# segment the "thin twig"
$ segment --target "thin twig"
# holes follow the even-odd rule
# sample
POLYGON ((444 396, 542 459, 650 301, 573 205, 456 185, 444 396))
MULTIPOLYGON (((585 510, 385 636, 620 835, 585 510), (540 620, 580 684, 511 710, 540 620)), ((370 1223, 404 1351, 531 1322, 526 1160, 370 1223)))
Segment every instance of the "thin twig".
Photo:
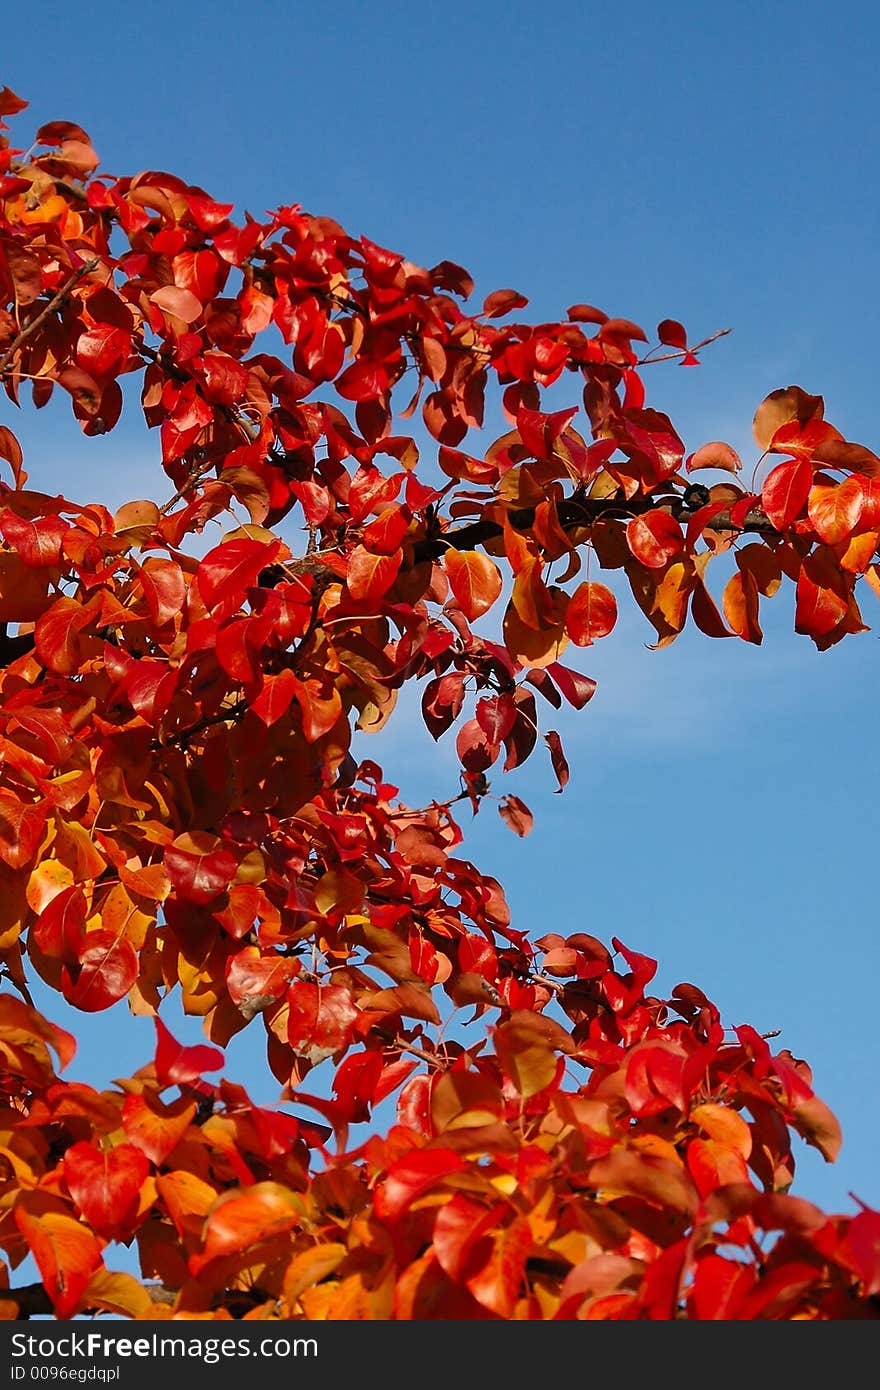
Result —
POLYGON ((17 336, 0 360, 0 375, 4 374, 9 365, 23 344, 39 327, 54 310, 62 303, 73 288, 83 277, 95 269, 99 263, 98 258, 92 258, 77 269, 34 319, 30 320, 17 336))
POLYGON ((235 722, 240 714, 244 713, 248 707, 246 700, 239 700, 237 703, 213 715, 207 716, 195 724, 169 736, 162 744, 155 740, 152 746, 156 748, 178 745, 185 745, 197 734, 213 726, 227 722, 235 722))
POLYGON ((675 359, 694 354, 704 347, 721 338, 730 334, 733 330, 729 327, 718 331, 691 347, 656 356, 648 354, 637 361, 636 366, 650 365, 659 362, 675 359))

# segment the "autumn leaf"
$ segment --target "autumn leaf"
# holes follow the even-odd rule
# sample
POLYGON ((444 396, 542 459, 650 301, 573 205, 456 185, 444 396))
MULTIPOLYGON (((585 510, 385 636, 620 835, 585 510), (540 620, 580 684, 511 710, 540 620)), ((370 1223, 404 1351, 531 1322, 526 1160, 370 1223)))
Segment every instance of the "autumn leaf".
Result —
POLYGON ((15 1222, 37 1265, 43 1285, 51 1301, 57 1318, 69 1320, 78 1310, 83 1296, 93 1273, 102 1263, 102 1244, 89 1229, 39 1193, 35 1192, 21 1197, 14 1210, 15 1222))
POLYGON ((240 1254, 298 1226, 302 1219, 302 1212, 293 1192, 274 1182, 259 1182, 245 1192, 229 1191, 221 1195, 206 1216, 201 1249, 189 1259, 192 1275, 197 1275, 214 1260, 240 1254))
POLYGON ((478 551, 459 551, 450 548, 444 554, 444 567, 455 599, 468 621, 475 621, 491 608, 502 591, 502 577, 498 568, 489 557, 478 551))
POLYGON ((107 1239, 125 1239, 130 1236, 137 1216, 140 1192, 150 1170, 149 1159, 140 1149, 126 1143, 99 1150, 94 1144, 84 1141, 75 1144, 65 1152, 63 1166, 65 1181, 77 1208, 91 1228, 99 1235, 107 1239))

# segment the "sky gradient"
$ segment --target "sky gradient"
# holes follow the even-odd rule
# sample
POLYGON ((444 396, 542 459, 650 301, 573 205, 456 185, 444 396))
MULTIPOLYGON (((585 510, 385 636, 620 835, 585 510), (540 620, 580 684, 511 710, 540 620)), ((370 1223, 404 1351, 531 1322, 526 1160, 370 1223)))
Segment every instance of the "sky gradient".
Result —
MULTIPOLYGON (((650 402, 669 412, 690 449, 724 438, 753 466, 752 414, 764 394, 793 382, 825 397, 827 417, 848 437, 878 448, 876 339, 880 202, 875 66, 880 20, 868 4, 602 5, 592 3, 370 6, 341 0, 333 6, 201 4, 40 6, 39 26, 20 8, 4 21, 4 81, 32 104, 13 126, 21 140, 50 118, 79 121, 113 174, 165 168, 254 214, 293 200, 424 264, 456 259, 474 273, 480 294, 510 285, 530 297, 526 317, 558 317, 579 300, 645 325, 678 317, 696 340, 727 326, 734 332, 708 350, 698 371, 660 364, 646 374, 650 402)), ((667 651, 647 651, 653 632, 630 603, 612 637, 571 661, 601 684, 582 714, 546 711, 544 725, 562 732, 573 780, 562 796, 540 755, 494 790, 519 794, 537 815, 533 835, 517 841, 490 807, 464 817, 467 856, 505 883, 516 925, 540 933, 585 930, 658 957, 661 990, 688 979, 716 1000, 728 1025, 749 1022, 813 1065, 815 1087, 844 1124, 845 1148, 834 1168, 805 1151, 794 1190, 835 1210, 852 1210, 849 1192, 880 1207, 876 1016, 877 946, 877 631, 861 635, 822 655, 793 631, 793 594, 789 585, 767 606, 763 648, 687 633, 667 651)), ((109 504, 167 492, 155 440, 133 418, 104 439, 83 440, 67 408, 19 414, 4 400, 0 415, 21 437, 32 486, 109 504)), ((456 791, 452 738, 434 747, 411 700, 362 754, 379 759, 410 805, 456 791)), ((83 1039, 69 1074, 102 1086, 153 1055, 150 1020, 129 1020, 123 1006, 83 1021, 54 999, 46 1010, 83 1039)), ((229 1073, 266 1101, 277 1095, 250 1030, 229 1046, 229 1073)), ((880 621, 875 597, 863 596, 865 621, 880 621)))

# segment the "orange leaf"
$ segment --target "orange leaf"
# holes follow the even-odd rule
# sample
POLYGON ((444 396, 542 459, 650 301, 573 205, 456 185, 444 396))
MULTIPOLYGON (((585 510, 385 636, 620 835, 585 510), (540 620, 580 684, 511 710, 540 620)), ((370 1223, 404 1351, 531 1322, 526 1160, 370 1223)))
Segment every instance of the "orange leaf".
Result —
POLYGON ((361 545, 356 545, 349 558, 346 582, 351 597, 355 600, 373 600, 382 597, 391 587, 396 579, 402 563, 403 551, 399 548, 386 555, 374 554, 361 545))
POLYGON ((753 421, 754 435, 759 447, 766 452, 771 448, 773 437, 780 427, 794 421, 805 424, 812 419, 821 419, 824 413, 824 402, 821 396, 811 396, 801 388, 794 385, 771 392, 759 406, 753 421))
POLYGON ((827 1162, 834 1162, 839 1154, 842 1143, 842 1135, 839 1123, 826 1104, 815 1096, 794 1107, 793 1122, 796 1129, 809 1144, 820 1151, 827 1162))
POLYGON ((713 1139, 718 1140, 737 1152, 746 1160, 750 1156, 752 1145, 752 1136, 748 1125, 739 1113, 727 1106, 710 1102, 696 1106, 690 1113, 690 1118, 694 1121, 713 1139))
POLYGON ((45 1289, 51 1300, 57 1319, 70 1319, 78 1309, 93 1272, 102 1264, 101 1243, 91 1231, 71 1215, 66 1214, 40 1193, 33 1192, 21 1196, 14 1209, 15 1221, 35 1260, 45 1289))
POLYGON ((567 633, 576 644, 582 646, 590 645, 596 640, 606 636, 612 631, 617 619, 617 604, 613 593, 603 583, 585 582, 579 586, 573 595, 566 612, 565 625, 567 633))
POLYGON ((548 1018, 522 1010, 512 1013, 510 1020, 496 1027, 494 1034, 495 1050, 502 1068, 525 1100, 552 1084, 556 1077, 559 1067, 559 1052, 569 1052, 574 1049, 569 1035, 562 1027, 548 1018))
POLYGON ((243 1253, 273 1237, 294 1229, 301 1223, 302 1213, 294 1193, 278 1183, 265 1181, 258 1183, 244 1191, 233 1190, 222 1194, 207 1215, 204 1226, 202 1250, 190 1257, 189 1268, 196 1277, 213 1260, 243 1253))
POLYGON ((830 545, 846 540, 853 534, 858 524, 863 502, 862 484, 857 476, 850 476, 839 484, 815 484, 810 491, 808 501, 808 515, 815 531, 821 540, 830 545))
POLYGON ((431 1118, 436 1133, 491 1124, 502 1118, 505 1106, 500 1084, 479 1072, 453 1069, 439 1077, 431 1092, 431 1118))
POLYGON ((491 1256, 479 1272, 466 1281, 468 1289, 481 1304, 502 1318, 510 1318, 524 1290, 525 1265, 534 1244, 528 1218, 520 1216, 495 1237, 491 1256))
POLYGON ((744 640, 760 646, 763 636, 758 620, 759 606, 757 586, 751 573, 735 573, 729 580, 724 592, 722 605, 725 616, 733 632, 744 640))
POLYGON ((639 562, 650 568, 662 568, 683 549, 684 539, 680 524, 667 512, 657 509, 633 517, 627 525, 626 532, 627 542, 632 553, 639 562))
POLYGON ((589 1170, 590 1184, 608 1194, 635 1196, 663 1208, 689 1215, 693 1214, 698 1204, 698 1193, 691 1179, 679 1163, 653 1154, 643 1154, 629 1149, 619 1148, 592 1164, 589 1170))
POLYGON ((195 1115, 196 1104, 182 1097, 165 1107, 158 1097, 146 1092, 140 1095, 132 1094, 125 1097, 122 1113, 123 1126, 128 1139, 156 1165, 164 1164, 187 1130, 195 1115))
POLYGON ((550 589, 552 604, 552 621, 536 630, 525 624, 511 603, 507 606, 503 623, 504 641, 511 655, 520 667, 528 669, 542 668, 556 663, 569 643, 569 639, 564 626, 564 618, 569 596, 560 590, 550 589))
POLYGON ((449 548, 444 555, 444 567, 455 599, 468 621, 475 621, 490 609, 502 591, 502 577, 499 569, 489 557, 478 551, 457 551, 449 548))
POLYGON ((797 577, 795 631, 811 636, 814 641, 821 642, 841 624, 848 610, 848 601, 842 577, 825 554, 813 552, 805 560, 797 577))
POLYGON ((110 1271, 102 1268, 95 1272, 90 1278, 83 1301, 83 1307, 101 1309, 114 1315, 132 1318, 148 1318, 155 1313, 155 1307, 148 1291, 134 1276, 123 1272, 110 1271))
POLYGON ((717 469, 737 473, 742 469, 742 462, 735 450, 729 445, 720 441, 713 441, 702 446, 686 459, 686 471, 691 472, 699 469, 708 468, 717 469))
POLYGON ((336 1270, 349 1253, 344 1243, 328 1242, 306 1249, 295 1256, 284 1275, 283 1290, 283 1298, 290 1304, 294 1304, 304 1290, 320 1283, 336 1270))

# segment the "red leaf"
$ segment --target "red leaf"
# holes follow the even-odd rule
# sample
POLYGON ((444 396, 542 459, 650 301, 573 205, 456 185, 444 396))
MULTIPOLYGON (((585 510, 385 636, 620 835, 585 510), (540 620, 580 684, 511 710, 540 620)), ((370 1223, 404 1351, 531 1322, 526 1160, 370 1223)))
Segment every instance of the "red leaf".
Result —
POLYGON ((273 952, 263 952, 259 946, 246 946, 228 961, 226 971, 227 990, 232 1001, 247 1018, 276 1000, 287 988, 293 975, 299 971, 299 962, 289 957, 281 956, 273 952))
POLYGON ((78 364, 87 374, 96 379, 119 374, 131 351, 131 334, 109 324, 99 324, 79 336, 76 345, 76 359, 78 364))
POLYGON ((880 1213, 867 1208, 852 1219, 840 1248, 840 1255, 850 1268, 854 1270, 863 1283, 865 1296, 874 1297, 880 1292, 880 1213))
POLYGON ((201 848, 193 836, 185 836, 185 845, 168 844, 164 851, 163 861, 175 894, 178 898, 198 904, 207 904, 226 890, 237 870, 237 860, 229 850, 217 845, 212 836, 204 837, 210 844, 209 848, 201 848))
POLYGON ((203 305, 192 291, 167 284, 150 295, 150 301, 165 313, 182 320, 186 325, 195 322, 203 312, 203 305))
POLYGON ((456 750, 463 766, 468 773, 478 774, 486 771, 497 758, 499 751, 499 744, 492 741, 475 718, 465 722, 460 728, 456 738, 456 750))
POLYGON ((521 799, 513 795, 509 795, 501 799, 499 806, 499 813, 511 829, 521 838, 529 834, 533 826, 534 818, 529 809, 521 799))
POLYGON ((20 98, 8 87, 4 86, 0 92, 0 116, 16 114, 28 106, 28 102, 20 98))
POLYGON ((563 791, 569 780, 570 770, 564 755, 559 734, 553 730, 543 737, 550 751, 552 765, 558 781, 557 793, 563 791))
POLYGON ((826 637, 838 627, 847 613, 848 602, 841 575, 826 556, 814 551, 805 560, 798 575, 796 597, 795 630, 819 641, 826 637))
POLYGON ((183 1097, 165 1107, 157 1097, 146 1092, 140 1095, 134 1094, 127 1095, 123 1104, 122 1117, 124 1130, 129 1140, 157 1166, 163 1165, 185 1134, 196 1113, 196 1103, 183 1097))
POLYGON ((466 1165, 457 1153, 442 1149, 430 1149, 409 1153, 392 1164, 385 1178, 376 1188, 374 1198, 374 1209, 380 1221, 395 1222, 407 1211, 411 1203, 450 1174, 462 1171, 466 1165))
POLYGON ((761 504, 768 518, 778 530, 786 530, 800 514, 809 496, 813 480, 813 469, 808 459, 802 458, 796 460, 788 460, 774 467, 765 480, 761 493, 761 504))
POLYGON ((467 1279, 467 1287, 480 1303, 501 1318, 511 1318, 519 1298, 525 1291, 524 1283, 525 1267, 534 1243, 528 1218, 521 1215, 495 1237, 490 1257, 479 1272, 467 1279))
POLYGON ((38 658, 48 670, 60 675, 72 675, 79 669, 81 658, 80 632, 88 619, 81 604, 73 598, 63 597, 56 600, 52 605, 37 621, 35 629, 35 647, 38 658))
POLYGON ((749 1267, 735 1263, 715 1254, 707 1254, 697 1262, 691 1294, 696 1317, 701 1320, 729 1320, 736 1319, 754 1283, 754 1271, 749 1267))
POLYGON ((832 438, 819 444, 814 453, 814 461, 828 465, 831 469, 842 469, 874 479, 880 478, 880 458, 874 453, 860 444, 832 438))
POLYGON ((394 502, 397 497, 406 474, 401 472, 386 478, 374 465, 360 467, 352 480, 348 494, 348 507, 353 522, 360 523, 373 511, 380 511, 394 502))
POLYGON ((175 561, 150 556, 141 567, 139 575, 150 614, 157 626, 161 626, 172 619, 181 612, 186 594, 186 583, 181 568, 175 561))
POLYGON ((452 724, 462 709, 464 700, 464 673, 454 673, 430 681, 423 692, 422 703, 422 713, 426 726, 434 739, 438 739, 452 724))
POLYGON ((381 363, 362 358, 352 364, 337 380, 335 384, 337 392, 346 399, 358 402, 370 401, 383 397, 389 386, 389 374, 381 363))
POLYGON ((111 930, 99 929, 87 933, 82 942, 77 965, 64 966, 62 972, 62 987, 65 998, 74 1006, 86 1012, 97 1012, 110 1007, 128 994, 138 977, 138 957, 130 941, 111 930))
POLYGON ((588 581, 580 585, 573 595, 566 611, 565 625, 567 633, 577 645, 586 646, 607 635, 612 631, 617 619, 617 604, 613 593, 605 585, 588 581))
POLYGON ((650 568, 662 568, 683 549, 684 539, 680 524, 667 512, 660 510, 653 510, 632 518, 627 525, 626 532, 627 542, 632 553, 639 562, 650 568))
POLYGON ((516 420, 517 428, 524 447, 535 459, 544 460, 552 458, 554 445, 577 413, 577 407, 548 414, 523 408, 517 413, 516 420))
POLYGON ((108 1239, 126 1239, 130 1237, 138 1214, 140 1191, 150 1171, 150 1161, 140 1149, 126 1143, 103 1150, 88 1142, 78 1142, 65 1152, 63 1163, 64 1179, 78 1210, 96 1233, 108 1239))
POLYGON ((49 1205, 40 1193, 27 1193, 19 1197, 14 1208, 14 1219, 36 1262, 43 1285, 52 1302, 56 1317, 64 1320, 72 1318, 76 1312, 94 1270, 102 1265, 100 1242, 81 1222, 49 1205))
POLYGON ((476 707, 476 721, 491 743, 498 744, 507 737, 517 716, 517 708, 513 698, 508 694, 480 699, 476 707))
POLYGON ((823 542, 832 545, 849 538, 857 529, 863 504, 864 496, 862 484, 857 476, 850 476, 840 483, 828 485, 818 484, 811 487, 808 499, 808 516, 816 533, 823 542))
POLYGON ((277 722, 288 710, 300 683, 292 670, 285 668, 276 674, 264 676, 262 688, 259 695, 250 705, 251 710, 268 728, 277 722))
POLYGON ((177 1041, 157 1016, 154 1020, 157 1034, 157 1043, 154 1063, 157 1080, 161 1086, 176 1085, 184 1086, 201 1080, 203 1072, 219 1070, 224 1064, 223 1053, 216 1048, 204 1045, 184 1046, 177 1041))
POLYGON ((218 618, 231 616, 242 605, 248 588, 255 583, 261 570, 273 562, 280 547, 280 541, 276 540, 268 544, 249 537, 244 537, 224 542, 210 551, 200 563, 197 575, 198 590, 208 609, 218 618))
POLYGON ((89 909, 85 895, 79 886, 73 885, 58 892, 40 913, 32 929, 35 942, 44 955, 76 961, 85 931, 89 909))
MULTIPOLYGON (((433 1245, 440 1265, 453 1280, 460 1282, 464 1279, 474 1245, 491 1225, 497 1222, 504 1213, 504 1206, 500 1203, 485 1207, 461 1193, 457 1193, 439 1209, 432 1234, 433 1245)), ((487 1244, 485 1253, 487 1260, 492 1252, 492 1244, 487 1244)))
POLYGON ((16 489, 20 489, 27 476, 22 469, 23 457, 21 447, 16 437, 8 427, 0 425, 0 458, 10 463, 15 483, 16 489))
POLYGON ((648 341, 643 329, 631 321, 621 318, 605 318, 602 322, 598 336, 602 339, 609 337, 620 337, 642 341, 648 341))
POLYGON ((528 299, 513 289, 502 289, 490 293, 484 301, 482 312, 484 316, 491 318, 502 317, 513 310, 527 307, 528 299))
POLYGON ((558 663, 552 663, 546 669, 565 699, 576 709, 581 709, 593 696, 598 684, 592 679, 570 669, 558 663))
POLYGON ((346 1120, 353 1123, 366 1122, 370 1117, 370 1109, 376 1087, 383 1070, 382 1054, 375 1049, 350 1055, 341 1062, 334 1077, 333 1090, 339 1107, 346 1120))
POLYGON ((682 350, 687 349, 687 336, 686 331, 680 322, 670 319, 665 319, 658 325, 657 334, 660 343, 682 350))
POLYGON ((350 554, 346 577, 346 583, 351 597, 355 600, 373 600, 383 597, 391 587, 396 579, 402 563, 403 553, 399 548, 387 555, 376 555, 367 550, 361 545, 357 545, 350 554))
POLYGON ((31 862, 39 846, 45 830, 49 807, 45 800, 32 804, 22 802, 10 792, 0 789, 0 857, 13 869, 19 869, 31 862))
POLYGON ((304 981, 295 981, 288 990, 288 1041, 295 1050, 309 1057, 314 1063, 337 1052, 346 1045, 358 1014, 349 989, 335 985, 326 986, 304 981))
POLYGON ((364 528, 362 539, 364 547, 372 553, 386 556, 391 555, 398 551, 407 532, 411 518, 407 507, 393 506, 383 510, 377 518, 364 528))

